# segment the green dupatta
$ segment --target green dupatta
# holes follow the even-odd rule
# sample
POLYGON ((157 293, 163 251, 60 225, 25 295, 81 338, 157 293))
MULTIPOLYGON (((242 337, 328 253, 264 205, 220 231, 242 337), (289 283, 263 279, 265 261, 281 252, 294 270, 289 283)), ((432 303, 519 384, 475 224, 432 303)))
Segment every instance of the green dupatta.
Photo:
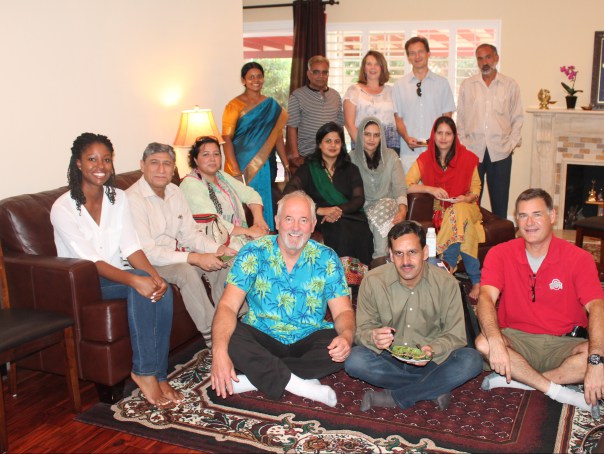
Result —
POLYGON ((337 190, 330 179, 329 179, 325 170, 317 160, 307 160, 312 179, 317 190, 330 206, 337 206, 349 201, 342 193, 337 190))

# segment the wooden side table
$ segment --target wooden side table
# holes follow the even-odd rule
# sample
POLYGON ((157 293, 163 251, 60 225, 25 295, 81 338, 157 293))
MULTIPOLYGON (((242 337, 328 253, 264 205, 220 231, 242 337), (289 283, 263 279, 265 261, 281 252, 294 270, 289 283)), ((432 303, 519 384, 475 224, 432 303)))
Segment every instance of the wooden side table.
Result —
POLYGON ((604 277, 604 218, 600 215, 598 216, 585 218, 577 221, 575 225, 576 229, 576 237, 575 244, 581 248, 583 245, 583 240, 584 236, 594 237, 600 239, 600 261, 597 265, 601 281, 604 277))
POLYGON ((598 207, 597 216, 601 216, 600 217, 604 216, 604 201, 587 201, 586 204, 595 205, 599 206, 598 207))

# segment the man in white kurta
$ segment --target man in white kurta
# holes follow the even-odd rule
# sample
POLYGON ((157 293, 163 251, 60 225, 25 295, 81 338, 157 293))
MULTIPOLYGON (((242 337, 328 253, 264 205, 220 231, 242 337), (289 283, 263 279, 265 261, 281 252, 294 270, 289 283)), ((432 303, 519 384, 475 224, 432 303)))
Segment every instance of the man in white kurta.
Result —
POLYGON ((496 68, 499 58, 496 48, 489 44, 481 44, 476 50, 476 57, 480 73, 463 81, 459 89, 457 120, 458 135, 461 142, 479 157, 480 164, 478 168, 483 190, 485 173, 487 180, 492 212, 498 216, 507 218, 512 159, 512 154, 515 148, 521 145, 521 130, 523 122, 522 106, 519 86, 514 80, 498 72, 496 68))
POLYGON ((180 189, 171 182, 175 167, 175 155, 172 146, 155 143, 150 143, 145 150, 141 162, 142 177, 126 191, 129 200, 134 224, 143 249, 150 262, 167 282, 175 284, 179 287, 186 308, 198 329, 203 335, 207 345, 211 347, 211 325, 215 310, 200 276, 205 275, 212 288, 212 300, 217 303, 222 295, 225 280, 228 273, 228 265, 218 257, 225 255, 235 255, 236 251, 218 243, 198 230, 188 205, 180 189))

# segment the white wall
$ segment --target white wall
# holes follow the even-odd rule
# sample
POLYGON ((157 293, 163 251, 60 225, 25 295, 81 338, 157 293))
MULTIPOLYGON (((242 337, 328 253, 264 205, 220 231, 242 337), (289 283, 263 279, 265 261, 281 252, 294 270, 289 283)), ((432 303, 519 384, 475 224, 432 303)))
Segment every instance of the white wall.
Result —
MULTIPOLYGON (((487 20, 496 19, 502 21, 502 36, 500 53, 502 57, 501 72, 516 79, 520 85, 524 108, 538 106, 537 95, 540 88, 550 88, 554 100, 558 100, 557 106, 564 105, 564 92, 559 83, 565 80, 559 70, 560 66, 574 65, 580 70, 576 87, 585 90, 579 96, 577 107, 589 104, 592 67, 594 31, 604 30, 604 0, 582 0, 575 2, 564 0, 434 0, 428 2, 413 2, 405 0, 379 0, 369 3, 365 0, 340 0, 340 5, 326 7, 328 23, 332 25, 341 22, 380 22, 427 20, 487 20)), ((526 113, 523 131, 523 146, 514 154, 509 213, 513 212, 513 201, 530 183, 530 166, 540 164, 531 162, 532 117, 526 113)), ((291 8, 244 10, 244 22, 291 19, 291 8)), ((263 3, 282 3, 282 0, 243 0, 244 5, 263 3)))
POLYGON ((153 140, 172 144, 176 134, 180 111, 196 105, 212 109, 219 126, 224 105, 240 91, 239 72, 242 62, 242 0, 0 0, 0 135, 2 139, 0 174, 0 199, 12 195, 35 192, 66 184, 66 174, 72 141, 82 132, 103 133, 112 140, 116 153, 115 165, 118 172, 136 169, 145 145, 153 140))

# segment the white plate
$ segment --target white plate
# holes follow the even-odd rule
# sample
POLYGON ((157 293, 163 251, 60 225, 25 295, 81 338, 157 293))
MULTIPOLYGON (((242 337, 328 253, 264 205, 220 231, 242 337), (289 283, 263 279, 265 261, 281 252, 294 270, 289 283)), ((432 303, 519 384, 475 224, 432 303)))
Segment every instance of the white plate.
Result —
POLYGON ((393 357, 398 360, 404 362, 412 364, 421 363, 423 363, 431 361, 431 358, 427 358, 419 360, 410 359, 392 354, 393 357))
POLYGON ((392 350, 388 349, 388 350, 394 358, 400 361, 401 361, 413 364, 416 363, 422 363, 431 361, 432 357, 426 357, 422 359, 418 359, 408 358, 407 357, 395 354, 392 350))

